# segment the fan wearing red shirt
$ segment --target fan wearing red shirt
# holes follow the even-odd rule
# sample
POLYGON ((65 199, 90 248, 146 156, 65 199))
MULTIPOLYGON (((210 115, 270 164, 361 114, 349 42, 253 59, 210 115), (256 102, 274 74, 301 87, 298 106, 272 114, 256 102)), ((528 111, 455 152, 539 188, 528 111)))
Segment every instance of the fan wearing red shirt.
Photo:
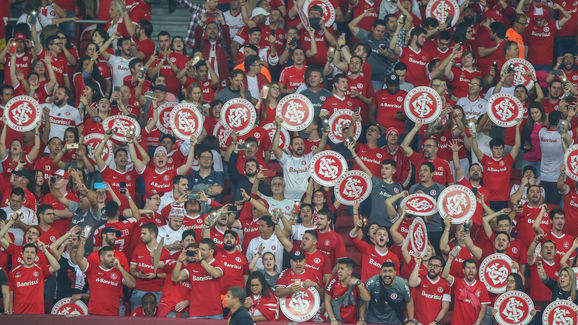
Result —
POLYGON ((447 281, 440 276, 444 263, 442 258, 438 256, 432 256, 427 263, 427 275, 419 276, 420 267, 422 263, 422 258, 418 257, 414 258, 415 262, 415 266, 407 282, 411 288, 415 288, 412 292, 414 303, 414 309, 420 312, 414 313, 416 320, 422 324, 440 323, 448 312, 451 301, 450 287, 447 281))
POLYGON ((306 71, 305 58, 306 52, 300 48, 296 48, 292 51, 291 58, 293 65, 285 68, 281 71, 281 74, 279 80, 279 84, 281 88, 282 93, 286 94, 289 93, 294 93, 296 89, 300 86, 305 83, 305 69, 306 71))
MULTIPOLYGON (((539 235, 545 235, 544 240, 555 242, 557 249, 556 253, 557 257, 561 259, 572 247, 574 241, 574 237, 563 232, 565 224, 565 214, 563 210, 559 209, 552 209, 549 213, 550 225, 548 232, 541 228, 544 214, 539 214, 533 225, 534 232, 539 235)), ((573 252, 570 258, 574 258, 576 254, 573 252)))
POLYGON ((520 132, 521 119, 516 119, 516 127, 515 143, 510 152, 507 156, 503 157, 504 147, 504 141, 500 138, 495 138, 490 141, 489 145, 492 151, 492 156, 488 157, 479 149, 476 135, 472 135, 472 150, 484 168, 483 176, 484 184, 487 188, 489 192, 489 197, 491 208, 495 211, 508 207, 509 199, 509 187, 504 185, 504 180, 509 180, 512 166, 519 152, 521 143, 520 132))
POLYGON ((563 88, 563 84, 559 79, 554 79, 549 83, 548 90, 548 95, 541 102, 544 108, 544 112, 547 114, 555 110, 558 110, 561 100, 562 95, 564 94, 563 88))
POLYGON ((416 123, 413 129, 407 134, 400 146, 415 168, 416 180, 419 173, 419 168, 423 162, 430 162, 434 165, 435 169, 433 173, 433 181, 444 186, 452 185, 454 181, 453 175, 450 166, 448 162, 437 157, 437 153, 439 149, 438 141, 434 138, 429 138, 424 141, 422 147, 422 155, 417 154, 411 147, 410 144, 417 133, 423 125, 422 123, 416 123))
POLYGON ((117 231, 116 238, 114 245, 115 249, 127 254, 131 236, 137 227, 139 221, 140 215, 139 215, 120 221, 119 217, 120 215, 118 204, 114 201, 107 201, 105 208, 105 215, 107 219, 106 223, 95 230, 93 238, 94 242, 94 247, 97 248, 103 245, 103 238, 105 234, 111 230, 117 231))
MULTIPOLYGON (((72 219, 72 212, 69 211, 67 206, 66 206, 56 199, 52 193, 48 193, 40 200, 39 205, 50 205, 54 208, 54 212, 57 220, 53 221, 53 227, 60 233, 65 233, 70 227, 72 219)), ((70 201, 79 202, 79 199, 71 192, 67 190, 67 184, 68 186, 70 176, 66 171, 59 169, 52 174, 51 179, 52 187, 54 190, 59 192, 62 197, 70 201)))
POLYGON ((388 249, 387 244, 389 240, 387 229, 383 227, 379 227, 376 231, 375 236, 375 245, 372 245, 362 240, 357 237, 358 232, 362 229, 362 222, 360 219, 349 233, 350 239, 353 244, 361 254, 362 265, 361 280, 365 282, 372 277, 380 273, 382 264, 386 262, 392 262, 396 267, 396 271, 399 271, 399 257, 396 255, 388 249))
MULTIPOLYGON (((527 247, 535 236, 534 229, 535 220, 541 215, 548 213, 547 205, 541 203, 543 199, 539 185, 531 185, 528 187, 527 194, 528 202, 523 207, 522 212, 516 215, 517 231, 518 234, 517 239, 521 241, 523 245, 527 247)), ((548 232, 550 228, 550 218, 542 218, 540 222, 540 226, 544 232, 548 232)))
POLYGON ((398 134, 405 134, 405 122, 406 116, 404 110, 403 105, 407 92, 400 89, 400 80, 398 75, 394 73, 390 73, 385 79, 386 88, 376 92, 369 110, 369 118, 372 123, 377 123, 385 129, 394 128, 397 130, 398 134))
POLYGON ((289 233, 286 232, 278 226, 276 228, 276 233, 277 237, 284 247, 286 252, 290 253, 294 251, 294 249, 301 249, 305 255, 306 263, 304 267, 314 273, 317 278, 325 280, 328 280, 331 276, 332 271, 330 265, 326 260, 325 256, 321 251, 317 249, 318 237, 317 233, 313 230, 306 230, 303 234, 302 238, 299 242, 299 247, 295 247, 294 242, 288 238, 289 233))
POLYGON ((535 65, 547 67, 551 67, 553 63, 554 44, 554 40, 558 33, 569 20, 572 16, 560 4, 554 4, 550 9, 559 11, 562 15, 558 14, 561 19, 554 21, 550 21, 550 11, 546 8, 538 7, 534 7, 534 11, 532 19, 530 19, 529 24, 525 31, 524 40, 529 49, 527 60, 535 65))
POLYGON ((327 209, 322 209, 317 212, 317 219, 315 223, 316 229, 318 236, 317 248, 325 254, 327 264, 328 262, 332 270, 338 258, 347 257, 345 246, 343 239, 340 234, 332 230, 332 226, 334 218, 333 213, 327 209))
POLYGON ((162 75, 166 76, 166 84, 167 92, 174 94, 178 94, 180 91, 180 84, 176 76, 179 71, 185 69, 188 59, 186 55, 171 51, 170 46, 171 38, 168 32, 164 31, 161 31, 158 36, 158 42, 160 50, 157 60, 152 63, 148 71, 148 76, 153 77, 160 73, 162 75))
POLYGON ((368 106, 371 105, 374 94, 373 84, 371 82, 362 72, 363 63, 363 59, 357 55, 353 55, 350 60, 349 67, 349 72, 347 76, 349 89, 348 94, 352 97, 354 108, 360 108, 360 113, 362 120, 362 124, 365 126, 369 125, 368 110, 368 106))
POLYGON ((474 65, 475 61, 474 54, 468 51, 464 51, 461 60, 461 67, 448 65, 444 72, 446 77, 451 82, 452 90, 452 98, 458 98, 467 97, 469 93, 469 84, 473 78, 478 78, 483 79, 482 73, 476 69, 474 65))
MULTIPOLYGON (((132 257, 130 265, 130 273, 136 280, 135 286, 130 299, 131 311, 140 306, 143 297, 147 292, 152 293, 158 302, 162 294, 161 290, 166 274, 160 270, 156 270, 153 264, 153 256, 159 248, 157 240, 158 228, 154 222, 148 222, 141 226, 140 238, 142 243, 136 247, 132 253, 132 257)), ((164 261, 170 258, 170 252, 163 247, 160 256, 160 260, 164 261)))
POLYGON ((31 64, 33 60, 32 54, 26 52, 25 39, 26 41, 26 35, 22 33, 17 33, 14 37, 12 41, 16 43, 16 50, 14 54, 10 54, 7 52, 11 49, 11 44, 7 44, 1 53, 4 53, 0 57, 0 64, 4 64, 4 75, 5 73, 4 82, 7 85, 17 86, 11 84, 10 71, 12 65, 11 60, 11 56, 14 55, 16 58, 16 63, 15 65, 17 70, 21 70, 25 76, 29 76, 31 69, 31 64))
POLYGON ((61 268, 59 263, 43 243, 39 242, 38 247, 34 244, 30 243, 24 245, 22 249, 23 263, 19 265, 13 265, 13 269, 9 273, 9 288, 11 297, 8 312, 15 314, 44 314, 44 295, 45 279, 56 272, 61 268), (43 252, 49 264, 34 264, 39 249, 43 252))
POLYGON ((563 209, 565 213, 566 218, 565 223, 566 231, 571 235, 578 238, 578 184, 568 176, 565 182, 563 180, 565 176, 565 172, 561 172, 561 176, 559 177, 558 184, 560 193, 564 195, 564 204, 563 209))
POLYGON ((442 61, 449 56, 452 52, 450 45, 452 41, 452 34, 446 30, 439 32, 436 40, 431 39, 425 42, 423 49, 430 60, 434 59, 438 59, 442 61))
MULTIPOLYGON (((166 274, 166 278, 162 290, 162 296, 158 306, 157 317, 163 318, 170 314, 174 317, 178 318, 182 318, 182 314, 189 305, 189 297, 191 289, 191 286, 188 280, 189 279, 178 282, 172 281, 172 273, 176 265, 176 260, 167 260, 163 269, 166 274)), ((177 253, 177 258, 184 252, 185 253, 184 260, 185 266, 191 263, 197 262, 196 257, 186 255, 187 251, 191 254, 195 255, 199 245, 193 244, 188 244, 185 251, 177 253)))
POLYGON ((77 264, 81 270, 85 273, 90 289, 90 298, 88 306, 88 310, 89 314, 98 315, 119 316, 120 310, 120 303, 123 293, 122 286, 125 285, 130 288, 135 288, 136 282, 132 275, 126 270, 115 256, 115 249, 109 246, 103 247, 98 251, 99 259, 99 264, 93 263, 89 263, 84 256, 85 250, 86 238, 82 236, 76 255, 77 264))
POLYGON ((313 33, 311 30, 303 29, 300 32, 300 38, 303 49, 306 52, 310 50, 313 38, 317 46, 317 53, 313 56, 308 56, 308 64, 319 66, 321 67, 325 65, 328 55, 329 46, 336 47, 336 38, 332 27, 326 27, 323 21, 323 10, 321 6, 314 6, 309 7, 309 13, 308 15, 309 19, 316 18, 321 18, 321 22, 319 25, 319 29, 312 29, 313 33))
POLYGON ((338 260, 337 265, 337 273, 328 282, 325 291, 324 303, 326 311, 332 324, 336 321, 340 323, 357 323, 358 319, 361 323, 363 320, 363 316, 357 318, 358 305, 371 301, 371 296, 367 288, 365 287, 364 282, 352 276, 353 270, 355 263, 351 258, 343 258, 338 260), (353 301, 345 303, 342 297, 345 295, 352 295, 353 301), (335 303, 339 303, 339 314, 333 307, 335 303), (333 301, 339 298, 338 302, 333 301))
POLYGON ((153 30, 153 26, 150 21, 146 20, 139 20, 137 25, 135 28, 135 33, 132 38, 135 40, 137 51, 135 54, 136 57, 141 59, 146 62, 154 54, 155 50, 155 43, 150 39, 153 30))
POLYGON ((225 295, 228 289, 233 286, 245 287, 246 280, 249 273, 248 262, 244 254, 237 249, 237 234, 231 230, 226 230, 223 239, 223 250, 217 252, 215 259, 221 263, 222 263, 224 276, 221 279, 221 295, 225 295))
POLYGON ((160 317, 157 314, 157 300, 155 296, 151 293, 146 293, 142 298, 141 303, 143 304, 139 307, 135 308, 131 314, 131 317, 160 317))
POLYGON ((534 303, 537 310, 540 310, 546 307, 551 301, 551 291, 542 281, 537 268, 541 267, 548 277, 557 281, 559 272, 561 268, 559 259, 556 254, 557 247, 553 241, 543 241, 545 235, 537 235, 528 247, 528 262, 530 273, 529 286, 530 290, 529 294, 534 303), (541 241, 541 251, 536 253, 536 247, 541 241))
MULTIPOLYGON (((275 286, 275 295, 280 298, 289 296, 304 289, 307 289, 313 287, 320 293, 322 289, 322 280, 316 277, 315 274, 306 268, 305 254, 302 250, 297 250, 290 255, 290 268, 286 269, 280 274, 275 286)), ((278 320, 286 320, 285 316, 281 314, 278 320)))
POLYGON ((152 161, 153 161, 153 166, 147 166, 147 163, 150 159, 144 151, 142 160, 138 159, 133 140, 129 139, 129 151, 136 170, 144 179, 147 191, 156 191, 162 193, 171 191, 173 178, 177 175, 184 175, 190 171, 192 167, 194 159, 194 147, 196 143, 196 138, 193 136, 190 141, 190 150, 185 164, 173 169, 168 169, 167 162, 168 162, 167 149, 163 146, 159 146, 155 149, 152 161))
MULTIPOLYGON (((407 72, 405 80, 415 86, 426 86, 428 79, 426 78, 427 72, 426 65, 432 60, 423 49, 426 39, 426 30, 420 27, 417 27, 411 30, 409 46, 405 47, 397 47, 391 48, 394 54, 400 57, 400 61, 407 65, 407 72)), ((396 44, 397 42, 397 36, 403 26, 402 24, 402 20, 398 20, 398 26, 396 31, 394 34, 394 38, 396 42, 390 42, 390 44, 396 44)))
POLYGON ((32 52, 37 55, 39 59, 45 60, 50 59, 51 61, 51 65, 56 77, 57 83, 62 86, 70 84, 67 68, 68 63, 62 49, 64 45, 64 41, 60 39, 57 35, 53 35, 46 39, 45 43, 49 47, 46 49, 43 48, 40 42, 38 42, 32 52))
POLYGON ((353 98, 347 94, 349 89, 347 77, 343 74, 338 74, 334 77, 333 86, 333 96, 329 97, 322 105, 321 109, 320 116, 331 116, 336 109, 347 109, 353 111, 355 110, 353 98))
POLYGON ((443 270, 442 277, 448 282, 452 289, 452 295, 454 298, 454 310, 451 325, 476 324, 480 324, 486 314, 487 307, 491 303, 488 292, 485 286, 481 281, 477 280, 478 273, 477 262, 472 259, 465 260, 462 264, 464 278, 459 277, 455 277, 449 274, 452 262, 458 253, 455 248, 450 254, 449 258, 446 265, 443 270))
POLYGON ((190 296, 189 302, 193 302, 189 307, 189 317, 197 318, 223 319, 222 313, 221 290, 221 278, 224 274, 223 270, 224 268, 221 262, 216 260, 213 256, 215 248, 215 244, 210 238, 202 238, 199 243, 199 247, 197 253, 197 258, 200 262, 191 263, 184 268, 182 266, 187 254, 181 254, 173 271, 172 276, 173 281, 182 281, 188 279, 191 285, 190 296))

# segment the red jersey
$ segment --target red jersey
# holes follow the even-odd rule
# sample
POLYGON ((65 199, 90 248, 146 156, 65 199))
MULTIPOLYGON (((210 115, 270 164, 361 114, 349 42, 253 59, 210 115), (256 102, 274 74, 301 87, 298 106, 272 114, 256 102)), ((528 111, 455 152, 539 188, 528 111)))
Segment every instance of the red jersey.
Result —
MULTIPOLYGON (((158 58, 151 66, 152 69, 162 62, 162 65, 159 73, 166 76, 166 87, 168 92, 175 94, 179 94, 180 88, 180 84, 178 80, 174 71, 172 70, 171 65, 163 60, 164 57, 162 53, 158 53, 158 58)), ((188 60, 188 56, 175 52, 170 52, 168 61, 169 60, 180 70, 184 69, 188 60)))
POLYGON ((405 134, 405 121, 396 119, 395 116, 398 112, 404 112, 404 102, 407 92, 403 90, 399 90, 396 94, 391 94, 387 89, 383 89, 376 92, 374 97, 372 103, 376 108, 376 122, 385 128, 393 127, 397 130, 399 134, 405 134))
POLYGON ((398 146, 391 152, 389 146, 385 145, 384 148, 386 152, 384 159, 393 159, 396 163, 396 171, 393 176, 394 182, 398 183, 405 187, 409 182, 411 167, 409 159, 405 154, 403 150, 398 146))
POLYGON ((317 248, 322 251, 325 255, 327 264, 328 262, 332 270, 338 258, 347 257, 347 255, 344 243, 342 237, 336 232, 329 230, 323 233, 316 229, 318 236, 317 248))
MULTIPOLYGON (((31 63, 33 60, 33 56, 29 53, 23 52, 25 53, 18 53, 14 54, 16 58, 16 69, 22 71, 26 77, 30 74, 31 68, 31 63)), ((15 86, 11 84, 10 72, 11 66, 11 55, 6 52, 5 58, 4 71, 5 75, 4 82, 6 85, 10 85, 15 86)))
POLYGON ((144 61, 147 62, 150 57, 154 54, 156 45, 155 44, 150 38, 146 38, 144 41, 134 40, 136 44, 138 51, 142 52, 145 56, 144 61))
POLYGON ((261 296, 251 295, 250 298, 252 302, 250 307, 246 310, 253 316, 260 314, 264 316, 268 321, 272 321, 277 319, 279 314, 279 308, 277 299, 270 289, 266 296, 261 296))
MULTIPOLYGON (((154 268, 152 258, 152 251, 144 244, 139 244, 132 253, 131 266, 135 266, 136 270, 146 274, 154 274, 154 268)), ((135 278, 136 282, 135 289, 149 292, 153 291, 156 292, 160 291, 164 281, 162 278, 150 279, 145 279, 135 278)), ((169 252, 164 247, 161 252, 160 259, 162 261, 168 260, 170 256, 169 252)), ((156 273, 163 273, 160 269, 156 273)))
POLYGON ((125 182, 127 191, 133 198, 135 194, 135 186, 136 180, 139 176, 135 169, 129 171, 121 172, 116 169, 111 168, 105 165, 105 167, 100 171, 103 178, 109 185, 117 196, 121 202, 121 211, 126 208, 129 208, 128 201, 125 195, 120 194, 120 182, 125 182))
POLYGON ((159 304, 164 304, 171 307, 173 312, 176 304, 180 302, 188 299, 190 295, 191 286, 188 280, 189 279, 178 282, 173 282, 171 278, 172 277, 172 273, 176 265, 176 260, 167 260, 165 266, 163 270, 166 274, 166 278, 163 285, 162 290, 162 296, 159 304))
POLYGON ((551 66, 553 63, 554 41, 557 32, 560 28, 557 22, 550 22, 548 21, 541 27, 536 24, 535 19, 529 19, 529 23, 525 30, 524 42, 529 48, 534 50, 528 52, 527 60, 536 65, 546 65, 551 66))
POLYGON ((215 226, 213 226, 210 230, 210 237, 213 241, 215 244, 215 251, 223 250, 223 246, 224 232, 215 226))
MULTIPOLYGON (((307 62, 312 65, 320 66, 324 66, 327 60, 329 44, 326 38, 324 30, 320 29, 315 31, 314 35, 317 46, 317 54, 311 58, 307 58, 307 62)), ((304 29, 302 29, 300 33, 300 43, 305 53, 311 48, 311 37, 309 32, 304 29)), ((328 33, 334 34, 333 27, 326 27, 328 33)))
POLYGON ((114 249, 123 252, 127 250, 128 245, 130 241, 130 237, 133 232, 138 224, 138 220, 132 217, 123 221, 107 222, 103 225, 97 228, 93 238, 94 240, 94 246, 98 247, 102 246, 102 230, 106 227, 111 227, 121 232, 121 236, 115 239, 114 249))
POLYGON ((226 294, 229 288, 233 286, 245 287, 244 275, 248 275, 249 271, 248 266, 249 264, 244 254, 237 250, 235 250, 231 253, 223 250, 216 253, 215 259, 222 263, 224 275, 221 279, 221 294, 226 294))
POLYGON ((415 315, 416 320, 423 324, 429 324, 435 320, 441 309, 443 301, 451 302, 450 287, 447 281, 439 276, 435 279, 431 279, 426 275, 419 277, 420 285, 413 290, 412 294, 414 301, 414 309, 418 311, 415 315))
POLYGON ((402 48, 402 52, 399 60, 407 65, 407 74, 405 80, 415 86, 423 86, 427 85, 426 70, 426 65, 429 63, 430 59, 423 49, 416 51, 408 46, 402 48))
MULTIPOLYGON (((350 74, 348 77, 349 95, 351 95, 355 89, 360 95, 369 98, 373 98, 374 94, 373 84, 372 86, 371 80, 367 81, 367 79, 362 72, 357 78, 352 78, 350 74)), ((360 107, 361 120, 364 126, 369 124, 368 105, 360 99, 356 97, 352 97, 354 107, 360 107)))
POLYGON ((323 274, 331 274, 332 270, 329 263, 326 262, 326 258, 324 254, 319 250, 317 250, 313 253, 309 253, 305 252, 305 256, 306 262, 305 268, 308 269, 316 275, 318 279, 323 279, 323 274))
POLYGON ((304 75, 306 68, 305 64, 301 69, 293 65, 283 69, 281 73, 279 81, 279 85, 283 86, 286 89, 297 89, 300 85, 305 83, 304 75))
MULTIPOLYGON (((360 292, 356 285, 351 292, 353 295, 355 303, 346 306, 342 305, 340 309, 340 317, 343 323, 356 323, 358 319, 357 316, 357 312, 360 292)), ((335 274, 329 281, 325 289, 325 293, 331 296, 334 300, 346 294, 349 288, 349 285, 343 285, 335 274)))
POLYGON ((34 264, 28 268, 23 265, 13 266, 13 268, 8 275, 9 289, 13 294, 13 314, 44 314, 44 289, 45 279, 50 276, 49 264, 34 264))
MULTIPOLYGON (((551 291, 543 282, 539 277, 536 264, 531 264, 533 265, 529 265, 530 277, 529 289, 530 289, 529 295, 536 305, 537 310, 543 309, 539 307, 544 307, 551 302, 551 291)), ((543 259, 542 261, 542 265, 546 274, 553 280, 557 280, 558 278, 560 267, 559 258, 556 257, 554 261, 551 263, 543 259)))
MULTIPOLYGON (((127 258, 125 254, 124 253, 117 250, 115 250, 114 253, 114 257, 119 260, 119 262, 128 272, 129 268, 129 263, 127 258)), ((87 261, 89 264, 98 265, 100 264, 99 253, 98 255, 98 250, 94 250, 87 258, 87 261)))
MULTIPOLYGON (((188 264, 184 269, 187 273, 191 286, 190 297, 189 301, 196 302, 189 305, 189 316, 203 316, 218 315, 222 314, 222 304, 220 295, 221 291, 221 279, 212 277, 199 262, 188 264)), ((223 271, 224 268, 221 262, 213 258, 209 263, 210 265, 223 271)))
POLYGON ((321 279, 317 278, 314 273, 307 269, 305 269, 303 273, 299 274, 295 273, 292 268, 288 268, 281 272, 275 286, 286 287, 290 286, 297 280, 301 280, 302 283, 307 280, 310 280, 316 283, 321 287, 323 287, 321 279))
POLYGON ((246 252, 248 246, 252 239, 256 238, 260 236, 259 227, 258 223, 256 222, 260 219, 256 219, 250 218, 251 219, 246 219, 241 221, 242 231, 243 229, 243 233, 242 252, 246 252))
MULTIPOLYGON (((466 259, 472 259, 477 260, 470 252, 466 247, 462 247, 457 257, 453 259, 452 264, 450 268, 450 275, 456 277, 456 279, 464 276, 462 264, 466 259)), ((449 243, 450 252, 456 245, 457 241, 453 238, 449 243)))
POLYGON ((569 191, 564 197, 564 204, 563 209, 565 213, 565 225, 564 227, 566 232, 574 237, 578 237, 578 193, 576 189, 576 183, 568 177, 566 183, 569 187, 569 191))
MULTIPOLYGON (((535 220, 538 216, 540 211, 541 211, 541 207, 532 207, 528 204, 524 204, 522 213, 516 216, 516 226, 518 235, 517 239, 521 241, 525 247, 528 247, 535 237, 535 233, 533 229, 533 224, 535 220)), ((545 233, 548 233, 551 226, 549 217, 548 216, 548 210, 542 218, 541 227, 545 233)))
MULTIPOLYGON (((51 61, 52 68, 55 74, 58 85, 64 85, 64 76, 68 77, 68 73, 67 68, 68 63, 63 53, 58 54, 60 55, 53 55, 51 61)), ((45 49, 44 48, 37 58, 44 60, 46 56, 46 53, 50 50, 45 49)))
POLYGON ((177 169, 167 169, 160 171, 153 166, 145 166, 145 168, 141 174, 145 181, 147 191, 151 191, 153 190, 160 193, 163 193, 171 191, 173 187, 173 179, 177 174, 177 169))
POLYGON ((362 265, 361 279, 364 283, 373 276, 380 273, 381 269, 381 265, 386 262, 393 262, 396 266, 396 271, 399 271, 399 257, 389 250, 382 254, 378 252, 375 246, 363 241, 356 237, 350 237, 350 239, 353 244, 361 253, 362 265))
POLYGON ((355 107, 352 99, 348 94, 343 97, 339 97, 334 94, 334 95, 326 99, 326 101, 322 104, 321 111, 328 111, 330 117, 336 109, 348 109, 355 112, 355 107))
MULTIPOLYGON (((387 153, 385 149, 377 147, 375 148, 370 148, 367 144, 361 143, 357 143, 356 149, 356 153, 375 177, 381 178, 381 164, 384 159, 386 159, 387 153)), ((355 161, 353 169, 361 170, 355 161)))
MULTIPOLYGON (((39 205, 43 205, 46 204, 52 206, 54 210, 64 210, 68 211, 68 208, 57 200, 50 192, 44 196, 40 199, 39 205)), ((59 232, 63 234, 70 229, 72 218, 67 218, 63 219, 58 219, 53 222, 52 227, 59 232)), ((71 201, 79 202, 79 200, 72 192, 65 192, 64 197, 71 201)))
POLYGON ((453 176, 448 162, 439 158, 433 159, 426 159, 421 155, 415 152, 413 152, 409 158, 409 159, 414 166, 415 170, 416 179, 418 179, 419 169, 422 163, 426 161, 433 163, 435 170, 433 174, 433 181, 440 184, 444 186, 448 186, 448 184, 454 182, 453 176))
POLYGON ((467 97, 469 90, 469 84, 472 79, 476 77, 483 79, 481 72, 476 69, 473 71, 468 71, 467 69, 458 67, 453 67, 452 70, 453 76, 453 80, 451 81, 452 91, 452 95, 458 98, 467 97))
POLYGON ((483 180, 485 185, 489 192, 489 201, 509 201, 509 190, 508 186, 504 186, 504 180, 509 180, 512 166, 514 159, 510 153, 506 156, 498 159, 484 155, 481 161, 483 168, 483 180))
MULTIPOLYGON (((13 268, 19 265, 23 264, 23 258, 22 256, 23 246, 18 246, 12 243, 11 242, 5 252, 11 256, 11 264, 13 268)), ((43 252, 38 251, 34 261, 35 264, 40 265, 47 265, 49 264, 47 259, 43 252)))
POLYGON ((50 227, 47 231, 43 230, 41 235, 40 237, 40 241, 48 245, 50 245, 54 243, 57 239, 63 235, 63 233, 61 233, 56 229, 54 227, 50 227))
POLYGON ((458 278, 456 277, 451 285, 454 299, 454 311, 451 323, 452 325, 475 324, 481 308, 481 304, 490 305, 490 300, 488 292, 485 286, 481 281, 475 280, 471 284, 466 282, 464 278, 458 278))
POLYGON ((88 263, 86 270, 84 272, 89 283, 91 299, 89 301, 88 308, 89 314, 115 316, 119 316, 120 308, 120 298, 122 298, 122 274, 117 268, 104 269, 101 265, 88 263))
MULTIPOLYGON (((566 234, 562 234, 560 237, 552 232, 548 232, 550 233, 546 233, 546 238, 545 236, 544 241, 551 240, 556 244, 556 254, 560 259, 568 252, 572 245, 574 240, 573 236, 566 234)), ((576 255, 575 251, 571 257, 576 255)))

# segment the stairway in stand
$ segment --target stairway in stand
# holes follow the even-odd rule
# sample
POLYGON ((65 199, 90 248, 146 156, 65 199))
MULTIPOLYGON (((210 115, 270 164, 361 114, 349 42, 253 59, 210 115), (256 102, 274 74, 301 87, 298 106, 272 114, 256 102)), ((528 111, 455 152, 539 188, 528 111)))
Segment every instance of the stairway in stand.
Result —
MULTIPOLYGON (((151 0, 151 7, 152 11, 151 15, 153 27, 152 40, 157 42, 157 36, 160 31, 165 31, 169 32, 171 36, 178 36, 185 37, 188 27, 190 18, 190 14, 187 9, 177 6, 177 9, 170 14, 168 8, 169 4, 169 0, 151 0)), ((200 0, 192 0, 197 2, 200 0)))

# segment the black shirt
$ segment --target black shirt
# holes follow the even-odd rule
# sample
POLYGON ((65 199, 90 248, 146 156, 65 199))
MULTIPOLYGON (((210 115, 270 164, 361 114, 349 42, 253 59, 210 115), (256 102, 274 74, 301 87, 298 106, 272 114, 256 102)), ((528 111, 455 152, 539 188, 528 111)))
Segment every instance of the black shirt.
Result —
POLYGON ((241 307, 235 311, 231 316, 228 321, 227 325, 253 325, 255 324, 252 318, 248 312, 244 307, 241 307))

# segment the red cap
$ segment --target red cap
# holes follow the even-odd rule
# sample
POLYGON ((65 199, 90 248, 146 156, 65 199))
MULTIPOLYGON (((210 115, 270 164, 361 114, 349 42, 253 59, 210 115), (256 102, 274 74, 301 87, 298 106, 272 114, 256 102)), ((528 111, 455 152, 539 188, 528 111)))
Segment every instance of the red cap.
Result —
POLYGON ((547 9, 543 9, 545 8, 541 6, 536 6, 533 11, 531 15, 531 18, 536 19, 542 18, 547 19, 549 18, 547 13, 547 9))
POLYGON ((147 191, 145 197, 145 198, 149 198, 153 196, 157 195, 161 196, 163 194, 159 192, 154 189, 147 191))
POLYGON ((64 170, 62 169, 60 169, 56 171, 51 175, 68 179, 70 178, 69 174, 64 170))
POLYGON ((503 23, 504 22, 504 18, 500 11, 499 11, 495 9, 491 9, 484 12, 484 14, 482 16, 482 20, 489 18, 491 18, 495 20, 503 23))
POLYGON ((25 34, 21 33, 17 33, 14 37, 14 40, 25 40, 27 39, 25 34))
POLYGON ((397 133, 399 136, 399 131, 394 127, 389 127, 386 131, 386 139, 388 138, 391 133, 397 133))

